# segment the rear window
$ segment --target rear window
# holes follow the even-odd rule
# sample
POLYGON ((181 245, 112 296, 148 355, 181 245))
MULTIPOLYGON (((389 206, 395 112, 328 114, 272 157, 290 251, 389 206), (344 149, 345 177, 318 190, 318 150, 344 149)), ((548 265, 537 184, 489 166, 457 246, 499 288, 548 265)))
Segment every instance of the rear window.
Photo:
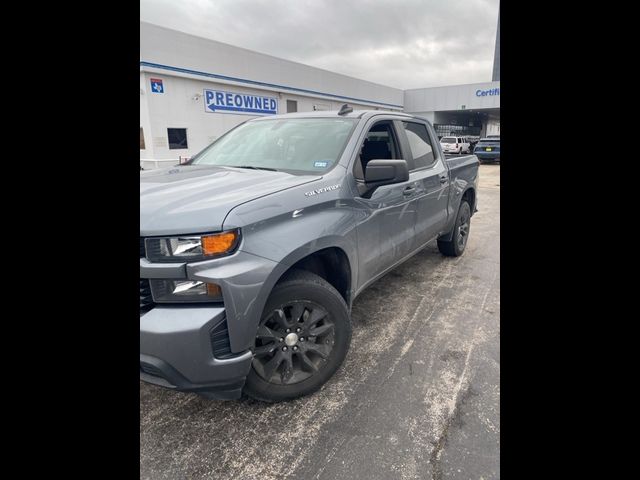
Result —
POLYGON ((479 142, 479 144, 498 145, 500 144, 500 139, 498 138, 484 138, 486 139, 481 139, 479 142))
POLYGON ((402 122, 405 130, 410 147, 414 163, 414 168, 423 168, 429 166, 434 163, 435 159, 433 151, 426 126, 422 124, 411 122, 402 122))
POLYGON ((443 143, 457 143, 455 137, 443 137, 440 142, 443 143))

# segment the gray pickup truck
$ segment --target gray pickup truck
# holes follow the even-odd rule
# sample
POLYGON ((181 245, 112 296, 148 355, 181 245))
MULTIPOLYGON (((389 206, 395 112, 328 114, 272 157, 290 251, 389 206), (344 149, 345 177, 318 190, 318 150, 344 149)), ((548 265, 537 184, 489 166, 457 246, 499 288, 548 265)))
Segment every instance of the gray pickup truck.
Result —
POLYGON ((340 368, 349 348, 351 336, 350 311, 355 297, 376 280, 435 240, 444 256, 461 256, 469 236, 470 219, 475 211, 479 160, 473 155, 445 159, 433 127, 427 120, 406 114, 380 111, 355 111, 345 106, 341 111, 288 114, 252 119, 233 128, 182 166, 140 172, 140 379, 155 384, 216 399, 238 399, 243 392, 262 401, 282 401, 305 395, 318 389, 340 368))

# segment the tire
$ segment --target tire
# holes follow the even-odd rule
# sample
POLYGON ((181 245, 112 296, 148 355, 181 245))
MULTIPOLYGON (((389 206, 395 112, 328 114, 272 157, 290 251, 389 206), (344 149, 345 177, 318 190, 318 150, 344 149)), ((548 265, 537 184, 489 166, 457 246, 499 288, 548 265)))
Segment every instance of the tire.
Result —
POLYGON ((462 255, 466 247, 470 230, 471 208, 467 200, 463 200, 460 206, 457 214, 451 241, 437 240, 438 247, 441 253, 446 256, 456 257, 462 255))
POLYGON ((267 301, 259 325, 254 347, 254 359, 244 387, 244 392, 252 398, 267 402, 285 401, 313 393, 329 380, 342 364, 349 349, 352 330, 347 306, 343 298, 335 288, 318 275, 303 270, 294 270, 286 275, 274 288, 267 301))

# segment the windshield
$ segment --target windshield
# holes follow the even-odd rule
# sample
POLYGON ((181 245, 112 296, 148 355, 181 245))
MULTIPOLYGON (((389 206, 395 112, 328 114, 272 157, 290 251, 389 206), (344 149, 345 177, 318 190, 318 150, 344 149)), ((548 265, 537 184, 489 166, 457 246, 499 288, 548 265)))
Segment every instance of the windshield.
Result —
POLYGON ((189 164, 227 166, 283 171, 296 174, 323 173, 332 168, 339 158, 357 121, 356 119, 336 118, 297 118, 259 121, 246 123, 229 132, 204 150, 195 156, 189 164))
POLYGON ((455 137, 445 137, 441 139, 441 143, 449 143, 449 144, 453 143, 457 143, 455 137))

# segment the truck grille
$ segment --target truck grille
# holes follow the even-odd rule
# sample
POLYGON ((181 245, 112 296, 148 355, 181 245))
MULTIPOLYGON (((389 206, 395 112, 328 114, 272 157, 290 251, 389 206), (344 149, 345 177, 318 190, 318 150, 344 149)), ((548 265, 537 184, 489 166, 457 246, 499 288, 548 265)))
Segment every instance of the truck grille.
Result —
POLYGON ((225 319, 212 328, 210 336, 214 357, 221 359, 229 358, 233 356, 231 350, 226 319, 225 319))
MULTIPOLYGON (((152 298, 149 280, 140 278, 140 315, 150 310, 154 305, 152 298)), ((140 258, 145 257, 145 247, 144 238, 140 236, 140 258)))
POLYGON ((153 308, 154 304, 151 293, 150 284, 148 279, 144 279, 140 278, 140 315, 148 311, 153 308))

